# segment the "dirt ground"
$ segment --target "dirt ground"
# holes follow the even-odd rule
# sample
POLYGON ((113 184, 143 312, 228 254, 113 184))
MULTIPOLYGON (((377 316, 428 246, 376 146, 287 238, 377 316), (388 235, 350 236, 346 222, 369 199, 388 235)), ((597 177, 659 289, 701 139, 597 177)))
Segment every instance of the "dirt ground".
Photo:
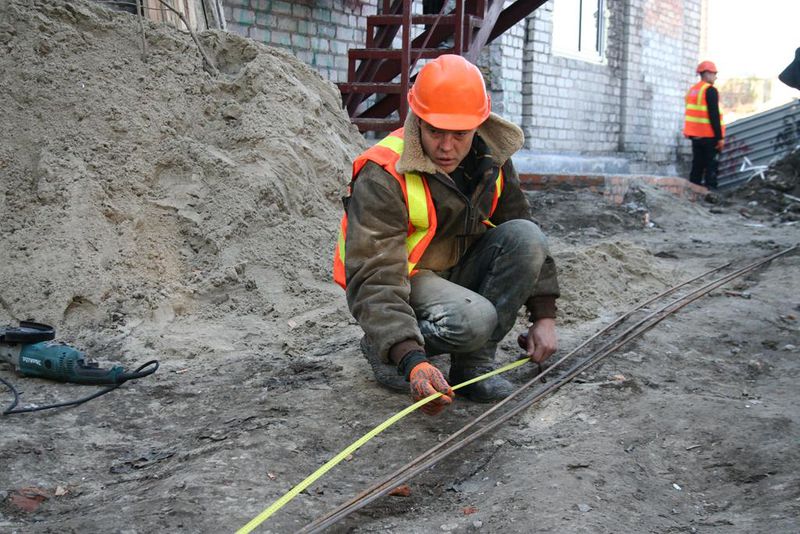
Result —
MULTIPOLYGON (((143 59, 137 19, 80 2, 0 0, 0 105, 4 111, 0 153, 0 281, 0 325, 31 319, 55 325, 59 339, 81 349, 104 365, 135 367, 150 359, 160 360, 158 372, 76 408, 0 417, 0 532, 229 532, 238 529, 352 442, 409 404, 409 397, 379 388, 358 349, 360 333, 330 275, 332 249, 349 162, 365 143, 341 111, 335 87, 283 52, 223 33, 204 33, 202 41, 222 71, 216 78, 205 72, 189 35, 147 24, 147 56, 143 59)), ((336 525, 330 532, 794 533, 800 531, 800 360, 800 255, 795 251, 693 303, 535 406, 410 481, 410 496, 382 498, 336 525)), ((643 184, 619 207, 586 190, 530 192, 533 213, 548 234, 562 282, 559 354, 564 354, 633 306, 668 287, 729 261, 738 266, 798 244, 797 195, 798 165, 786 164, 771 181, 756 179, 742 188, 693 204, 643 184)), ((433 446, 488 408, 461 400, 435 419, 413 413, 373 439, 263 523, 258 532, 293 532, 433 446)), ((16 385, 26 406, 84 397, 96 388, 21 378, 3 363, 0 376, 16 385)), ((518 359, 512 333, 501 348, 501 363, 518 359)), ((535 374, 531 365, 508 373, 520 385, 535 374)), ((11 395, 0 390, 0 406, 11 402, 11 395)))

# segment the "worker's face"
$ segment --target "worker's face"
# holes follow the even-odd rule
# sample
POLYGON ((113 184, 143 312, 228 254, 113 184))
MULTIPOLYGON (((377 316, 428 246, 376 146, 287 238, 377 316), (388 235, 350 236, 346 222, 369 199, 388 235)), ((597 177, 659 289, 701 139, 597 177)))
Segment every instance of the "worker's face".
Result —
POLYGON ((457 168, 461 161, 467 156, 477 129, 467 130, 445 130, 437 128, 421 120, 421 140, 424 151, 432 161, 446 173, 450 173, 457 168))
POLYGON ((704 71, 701 75, 703 81, 710 84, 713 84, 717 78, 717 73, 716 73, 709 71, 704 71))

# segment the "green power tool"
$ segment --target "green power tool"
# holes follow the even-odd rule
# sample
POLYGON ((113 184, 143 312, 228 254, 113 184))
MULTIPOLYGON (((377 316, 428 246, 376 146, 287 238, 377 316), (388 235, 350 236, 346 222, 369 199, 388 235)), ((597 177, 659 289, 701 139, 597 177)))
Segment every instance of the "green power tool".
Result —
POLYGON ((0 359, 12 364, 18 373, 27 377, 35 377, 80 384, 95 385, 108 385, 119 384, 127 380, 123 367, 116 366, 109 369, 100 369, 97 363, 89 362, 81 351, 62 343, 52 341, 55 337, 55 331, 52 327, 38 323, 22 321, 18 327, 0 327, 0 359))
MULTIPOLYGON (((100 368, 98 364, 87 359, 84 353, 68 345, 54 341, 55 331, 53 327, 35 322, 21 321, 17 327, 8 326, 0 327, 0 360, 10 363, 21 376, 34 377, 86 385, 103 385, 109 387, 100 394, 106 393, 118 387, 129 380, 140 378, 153 373, 158 367, 158 362, 154 360, 146 363, 133 372, 125 372, 123 367, 117 366, 106 369, 100 368)), ((57 407, 76 404, 77 402, 48 406, 57 407)), ((4 380, 0 380, 11 388, 17 398, 16 390, 4 380)), ((15 413, 10 409, 2 413, 15 413)))

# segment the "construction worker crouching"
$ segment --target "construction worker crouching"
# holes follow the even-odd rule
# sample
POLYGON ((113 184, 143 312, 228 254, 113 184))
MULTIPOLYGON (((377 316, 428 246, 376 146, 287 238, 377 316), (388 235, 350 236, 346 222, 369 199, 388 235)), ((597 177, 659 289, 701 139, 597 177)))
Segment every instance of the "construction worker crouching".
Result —
POLYGON ((690 88, 685 97, 685 118, 683 134, 691 139, 693 157, 690 178, 691 182, 700 185, 704 185, 711 189, 717 189, 717 170, 718 156, 724 147, 725 127, 722 113, 719 107, 719 95, 717 90, 713 85, 717 77, 717 69, 714 63, 710 61, 702 61, 695 70, 700 76, 700 80, 690 88))
MULTIPOLYGON (((431 416, 452 402, 454 385, 493 370, 498 342, 513 328, 519 309, 525 304, 530 315, 527 354, 534 362, 542 362, 556 351, 556 299, 559 295, 556 268, 543 233, 530 217, 530 208, 510 158, 524 144, 522 129, 490 112, 490 102, 480 70, 459 55, 443 55, 423 67, 407 97, 411 110, 402 127, 356 158, 334 261, 334 279, 345 288, 349 309, 365 333, 361 346, 380 384, 390 388, 409 391, 416 401, 438 391, 444 395, 422 407, 431 416), (448 380, 427 358, 444 353, 451 355, 448 380)), ((474 402, 493 402, 509 396, 515 388, 507 379, 497 375, 458 390, 474 402)))

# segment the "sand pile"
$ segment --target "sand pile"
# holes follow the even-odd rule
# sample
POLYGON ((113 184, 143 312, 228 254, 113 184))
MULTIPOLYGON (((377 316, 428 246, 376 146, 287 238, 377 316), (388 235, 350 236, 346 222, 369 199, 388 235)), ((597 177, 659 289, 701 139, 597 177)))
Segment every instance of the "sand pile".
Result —
POLYGON ((608 320, 616 316, 620 311, 609 308, 608 302, 612 302, 623 307, 634 307, 653 287, 668 286, 674 283, 675 275, 670 271, 662 271, 651 254, 644 248, 625 241, 604 241, 588 247, 568 247, 556 253, 559 272, 562 287, 562 293, 559 303, 560 310, 559 324, 567 325, 599 319, 608 320))
POLYGON ((146 24, 147 54, 143 61, 140 29, 136 17, 79 1, 9 1, 0 2, 0 105, 4 111, 0 159, 0 242, 5 258, 0 267, 0 324, 26 318, 51 323, 91 343, 91 331, 101 328, 129 331, 135 325, 149 325, 154 337, 177 318, 290 314, 318 298, 315 281, 327 280, 343 186, 349 178, 350 162, 364 142, 341 109, 337 88, 290 55, 225 32, 205 32, 200 39, 222 72, 216 78, 206 73, 192 39, 170 27, 146 24))
MULTIPOLYGON (((58 326, 59 337, 105 357, 129 353, 136 362, 148 357, 169 358, 175 365, 196 355, 247 354, 281 360, 306 351, 310 339, 344 335, 347 347, 358 338, 340 289, 331 283, 330 264, 344 186, 348 180, 352 158, 367 144, 347 119, 335 87, 288 54, 224 32, 201 33, 201 42, 221 73, 216 77, 206 72, 194 41, 171 27, 146 25, 147 53, 143 61, 139 21, 133 16, 83 2, 9 2, 0 5, 0 97, 7 134, 0 145, 0 204, 3 230, 0 239, 7 260, 1 265, 0 324, 29 318, 58 326)), ((536 215, 542 217, 548 235, 555 227, 577 237, 593 231, 601 238, 588 249, 553 240, 563 293, 560 303, 564 324, 587 321, 609 312, 609 297, 627 305, 674 276, 660 272, 646 251, 619 238, 603 239, 604 229, 642 225, 641 218, 590 199, 583 218, 556 205, 540 206, 532 199, 536 215)))

